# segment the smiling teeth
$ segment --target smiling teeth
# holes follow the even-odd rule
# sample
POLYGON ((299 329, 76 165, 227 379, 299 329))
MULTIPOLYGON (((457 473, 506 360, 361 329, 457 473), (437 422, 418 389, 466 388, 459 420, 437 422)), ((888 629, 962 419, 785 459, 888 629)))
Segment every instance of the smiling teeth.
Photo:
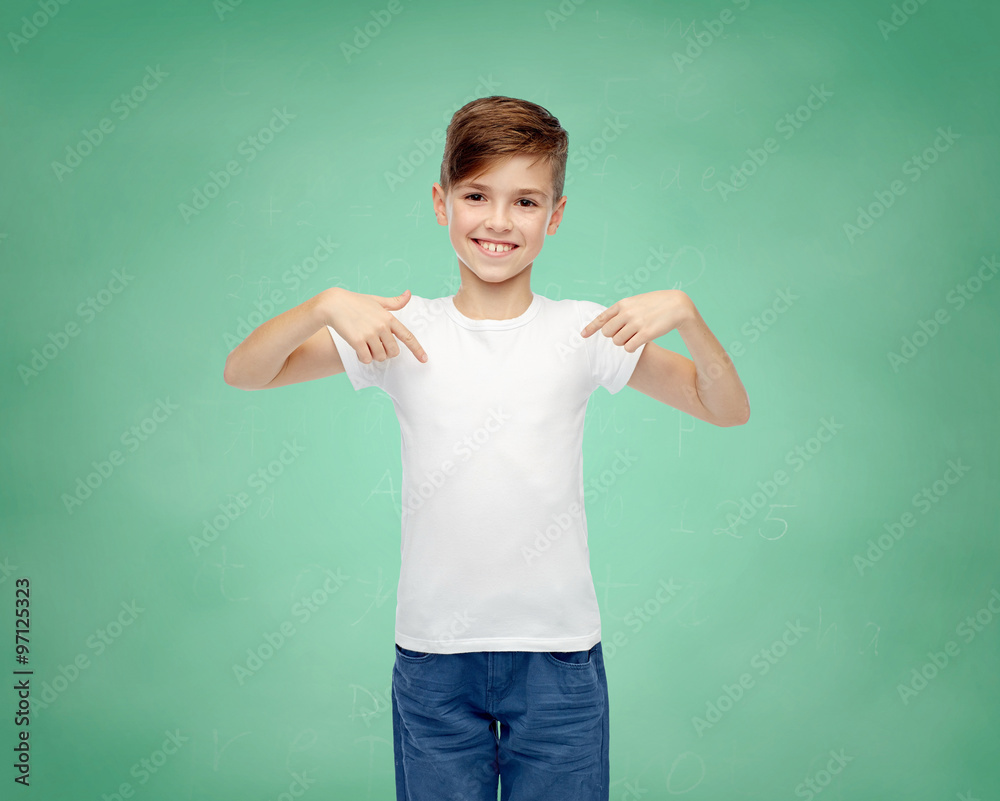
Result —
POLYGON ((495 252, 507 252, 514 247, 510 245, 497 245, 480 240, 476 240, 483 248, 495 252))

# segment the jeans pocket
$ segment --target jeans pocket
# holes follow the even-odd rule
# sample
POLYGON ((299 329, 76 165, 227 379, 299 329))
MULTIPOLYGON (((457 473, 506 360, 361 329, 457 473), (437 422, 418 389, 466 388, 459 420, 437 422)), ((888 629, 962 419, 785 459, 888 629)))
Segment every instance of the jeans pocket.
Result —
POLYGON ((417 661, 429 659, 432 655, 431 653, 416 651, 404 648, 403 648, 397 644, 395 646, 397 656, 401 656, 406 659, 412 661, 417 661))
POLYGON ((546 652, 546 655, 549 660, 559 665, 569 667, 583 667, 590 663, 590 650, 581 650, 583 651, 563 652, 546 652))

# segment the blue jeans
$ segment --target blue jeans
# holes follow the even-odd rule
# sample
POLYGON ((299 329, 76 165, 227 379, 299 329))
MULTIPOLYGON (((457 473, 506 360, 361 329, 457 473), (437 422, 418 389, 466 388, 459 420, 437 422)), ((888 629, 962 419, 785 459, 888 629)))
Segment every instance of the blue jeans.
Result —
POLYGON ((502 801, 609 801, 609 724, 608 691, 601 644, 597 643, 587 652, 471 652, 448 654, 418 652, 396 646, 391 690, 397 801, 497 801, 498 779, 502 801))

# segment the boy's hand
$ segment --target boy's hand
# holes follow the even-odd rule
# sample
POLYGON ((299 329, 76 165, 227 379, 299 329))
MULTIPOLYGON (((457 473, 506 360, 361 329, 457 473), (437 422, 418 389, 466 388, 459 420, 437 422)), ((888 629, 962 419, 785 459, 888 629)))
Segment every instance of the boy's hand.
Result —
POLYGON ((397 337, 409 348, 420 362, 427 362, 427 355, 414 336, 390 311, 402 308, 410 298, 409 290, 394 298, 352 292, 341 287, 331 295, 328 307, 331 326, 355 349, 361 362, 368 364, 374 359, 381 362, 398 355, 400 351, 396 341, 397 337))
POLYGON ((584 339, 599 330, 631 354, 644 344, 678 328, 697 314, 693 301, 682 290, 659 290, 624 298, 602 312, 582 330, 581 335, 584 339))

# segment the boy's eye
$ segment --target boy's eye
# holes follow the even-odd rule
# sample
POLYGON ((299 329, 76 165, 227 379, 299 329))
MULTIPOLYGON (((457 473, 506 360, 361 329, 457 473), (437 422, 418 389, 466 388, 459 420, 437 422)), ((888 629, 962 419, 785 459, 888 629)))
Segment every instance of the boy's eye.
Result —
MULTIPOLYGON (((466 196, 465 195, 465 199, 475 200, 474 199, 482 198, 482 195, 478 193, 473 193, 466 196)), ((522 198, 517 202, 525 201, 533 206, 538 205, 527 198, 522 198)))

